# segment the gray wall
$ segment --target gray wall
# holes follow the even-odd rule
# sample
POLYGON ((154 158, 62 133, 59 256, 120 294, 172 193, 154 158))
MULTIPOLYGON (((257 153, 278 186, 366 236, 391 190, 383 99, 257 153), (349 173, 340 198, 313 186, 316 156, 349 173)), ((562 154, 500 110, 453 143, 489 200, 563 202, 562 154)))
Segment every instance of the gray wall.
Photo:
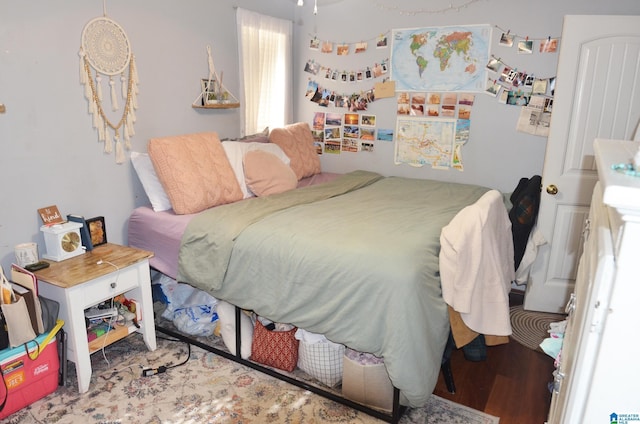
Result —
MULTIPOLYGON (((22 1, 0 0, 0 103, 6 104, 6 114, 0 114, 0 182, 1 186, 0 227, 0 262, 6 272, 14 258, 13 249, 16 244, 28 241, 38 242, 42 255, 44 248, 37 208, 56 204, 63 214, 74 213, 88 217, 105 216, 109 242, 126 243, 126 220, 134 207, 148 202, 129 160, 117 166, 114 154, 104 154, 91 121, 79 79, 79 50, 82 31, 88 21, 103 14, 103 2, 99 0, 28 0, 22 1)), ((293 19, 293 3, 288 0, 264 2, 260 0, 175 1, 167 0, 107 0, 107 15, 122 26, 127 34, 135 55, 140 79, 136 131, 132 140, 133 150, 145 151, 148 138, 199 131, 217 131, 221 137, 237 136, 239 132, 239 109, 212 111, 190 107, 200 91, 200 79, 208 75, 206 45, 211 46, 217 72, 223 71, 225 85, 238 95, 238 64, 234 5, 287 19, 293 19)))
MULTIPOLYGON (((346 62, 337 57, 308 51, 310 36, 341 42, 353 42, 374 37, 393 28, 490 23, 530 37, 559 36, 564 14, 640 14, 640 4, 637 0, 593 1, 575 0, 526 2, 518 0, 481 0, 458 11, 434 14, 408 14, 388 9, 396 4, 400 10, 436 9, 462 3, 458 0, 421 1, 417 0, 319 0, 319 13, 314 17, 310 0, 300 9, 293 0, 175 1, 166 0, 106 1, 107 15, 120 24, 129 37, 138 67, 140 90, 133 150, 144 151, 149 138, 190 132, 216 130, 222 138, 239 135, 239 110, 195 110, 190 105, 199 93, 199 79, 208 75, 206 45, 211 45, 217 70, 224 72, 224 83, 233 93, 238 93, 238 70, 234 5, 295 21, 294 79, 295 121, 310 121, 317 107, 303 98, 308 76, 303 70, 305 62, 315 56, 323 65, 355 68, 387 56, 389 52, 372 49, 361 56, 350 55, 346 62)), ((79 80, 79 49, 82 30, 88 21, 103 14, 103 2, 96 0, 0 0, 0 103, 6 104, 7 112, 0 115, 0 174, 2 202, 0 209, 0 262, 6 271, 13 260, 13 247, 20 242, 35 241, 44 249, 37 209, 55 203, 62 212, 92 216, 105 215, 109 241, 126 244, 126 225, 131 209, 148 202, 129 161, 118 166, 113 155, 105 155, 93 129, 79 80)), ((376 146, 376 152, 322 157, 323 169, 342 172, 360 167, 390 174, 474 182, 510 191, 520 176, 542 172, 546 139, 515 132, 518 108, 501 105, 491 98, 479 94, 473 107, 472 138, 463 150, 465 171, 437 171, 393 165, 393 144, 376 146)), ((557 54, 524 56, 494 46, 494 52, 509 64, 546 77, 555 74, 557 54)), ((378 127, 394 128, 394 106, 390 99, 373 103, 368 113, 376 114, 378 127)))
MULTIPOLYGON (((379 34, 395 29, 435 26, 489 24, 531 39, 561 36, 563 16, 569 14, 640 14, 640 2, 633 0, 598 1, 594 0, 545 0, 533 2, 506 0, 480 0, 462 8, 441 13, 415 13, 422 10, 437 10, 468 3, 467 0, 435 0, 427 2, 420 0, 375 0, 319 0, 319 13, 314 17, 312 1, 306 1, 304 7, 296 9, 297 34, 296 43, 297 62, 295 71, 298 78, 294 92, 304 92, 309 77, 330 89, 349 94, 371 88, 374 84, 367 81, 355 85, 329 81, 302 71, 307 60, 314 60, 323 66, 335 69, 357 70, 389 57, 391 49, 376 49, 370 45, 379 34), (370 48, 365 53, 340 56, 309 50, 309 42, 313 36, 338 43, 354 43, 362 40, 369 41, 370 48)), ((520 113, 520 107, 501 104, 494 97, 477 93, 472 111, 470 140, 462 149, 464 172, 453 170, 433 170, 428 166, 417 168, 405 164, 394 165, 394 143, 376 142, 374 153, 356 153, 326 154, 321 157, 323 170, 343 172, 355 169, 366 169, 386 174, 479 184, 505 191, 512 191, 521 177, 542 173, 547 138, 516 132, 516 123, 520 113)), ((558 53, 522 55, 514 48, 506 48, 498 44, 502 31, 494 27, 492 39, 492 53, 510 66, 542 78, 555 76, 558 53)), ((376 115, 377 128, 395 128, 396 99, 383 99, 372 103, 366 113, 376 115)), ((314 112, 328 110, 296 95, 298 119, 311 123, 314 112)))

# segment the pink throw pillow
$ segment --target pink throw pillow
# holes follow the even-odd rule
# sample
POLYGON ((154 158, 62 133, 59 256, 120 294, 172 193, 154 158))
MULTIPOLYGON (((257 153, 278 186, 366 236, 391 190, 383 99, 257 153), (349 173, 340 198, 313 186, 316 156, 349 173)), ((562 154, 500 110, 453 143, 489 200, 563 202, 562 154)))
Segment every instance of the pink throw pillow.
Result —
POLYGON ((309 177, 321 172, 321 167, 319 158, 317 154, 312 135, 309 125, 304 122, 288 125, 282 128, 277 128, 272 130, 269 136, 271 142, 280 146, 285 153, 290 159, 291 163, 290 165, 299 180, 306 177, 309 177))
POLYGON ((263 196, 280 193, 286 191, 296 188, 298 180, 293 170, 274 154, 261 150, 250 150, 244 156, 243 161, 245 180, 250 190, 257 196, 263 196))
POLYGON ((185 214, 196 213, 211 207, 242 200, 243 194, 216 132, 207 132, 151 139, 148 144, 148 152, 158 177, 168 196, 175 214, 185 214))

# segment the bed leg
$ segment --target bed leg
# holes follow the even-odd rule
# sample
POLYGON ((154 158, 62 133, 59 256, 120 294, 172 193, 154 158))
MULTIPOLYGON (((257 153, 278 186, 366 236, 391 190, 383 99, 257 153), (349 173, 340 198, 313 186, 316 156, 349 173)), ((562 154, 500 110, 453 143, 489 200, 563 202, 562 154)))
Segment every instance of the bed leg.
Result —
POLYGON ((393 400, 391 420, 390 422, 393 424, 397 424, 404 413, 407 407, 400 405, 400 390, 394 386, 393 396, 393 400))
POLYGON ((452 371, 451 366, 451 357, 453 350, 455 347, 455 342, 453 338, 452 332, 450 331, 449 335, 443 356, 441 366, 441 371, 443 375, 447 389, 451 394, 454 394, 456 390, 452 371))
POLYGON ((237 306, 235 306, 235 344, 236 350, 235 350, 237 358, 241 358, 241 316, 242 310, 237 306))

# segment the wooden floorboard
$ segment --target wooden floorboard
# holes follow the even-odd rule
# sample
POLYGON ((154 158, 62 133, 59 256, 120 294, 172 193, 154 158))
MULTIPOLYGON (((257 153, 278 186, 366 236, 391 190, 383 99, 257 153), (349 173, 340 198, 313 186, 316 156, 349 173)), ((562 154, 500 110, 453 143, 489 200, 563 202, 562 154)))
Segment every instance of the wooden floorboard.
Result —
MULTIPOLYGON (((487 359, 476 363, 465 359, 462 349, 454 350, 452 357, 452 367, 456 390, 455 394, 448 393, 443 377, 439 377, 434 393, 439 396, 498 417, 501 424, 542 424, 546 421, 551 398, 548 385, 553 379, 552 374, 554 370, 553 359, 541 351, 535 351, 523 346, 511 339, 506 345, 487 347, 487 359)), ((517 304, 521 300, 516 296, 511 304, 517 304)))

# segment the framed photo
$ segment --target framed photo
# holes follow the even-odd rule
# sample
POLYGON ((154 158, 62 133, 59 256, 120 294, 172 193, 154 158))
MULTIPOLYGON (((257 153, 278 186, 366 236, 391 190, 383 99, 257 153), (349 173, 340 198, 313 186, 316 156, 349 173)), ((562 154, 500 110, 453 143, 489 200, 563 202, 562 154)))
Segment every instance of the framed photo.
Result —
POLYGON ((96 217, 86 220, 91 240, 94 247, 107 243, 107 239, 105 221, 104 217, 100 216, 101 217, 96 217))
POLYGON ((210 79, 204 78, 201 79, 201 83, 202 101, 203 105, 207 105, 217 103, 216 84, 215 79, 210 79))

